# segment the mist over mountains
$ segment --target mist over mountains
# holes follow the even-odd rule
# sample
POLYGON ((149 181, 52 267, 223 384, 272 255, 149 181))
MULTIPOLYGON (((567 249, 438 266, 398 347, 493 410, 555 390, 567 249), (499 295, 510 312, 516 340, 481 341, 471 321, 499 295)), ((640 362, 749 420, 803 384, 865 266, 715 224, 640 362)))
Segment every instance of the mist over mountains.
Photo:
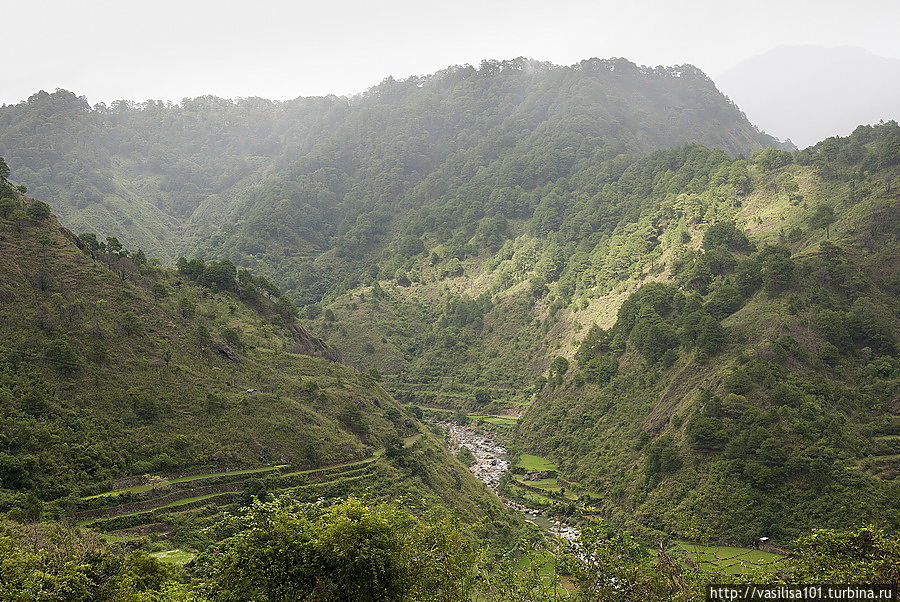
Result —
POLYGON ((349 179, 344 189, 307 187, 308 205, 342 213, 339 229, 352 227, 358 202, 347 197, 370 194, 393 200, 439 170, 473 170, 552 146, 559 150, 553 164, 515 167, 531 184, 560 177, 591 157, 656 150, 694 142, 742 156, 778 142, 757 130, 701 71, 691 66, 648 69, 622 59, 591 59, 569 67, 517 58, 449 68, 429 76, 397 80, 390 78, 355 98, 324 97, 278 102, 255 98, 232 101, 213 97, 190 98, 178 104, 119 102, 91 107, 85 98, 66 91, 36 93, 25 102, 0 108, 0 155, 16 166, 18 178, 33 183, 33 193, 49 202, 66 222, 78 230, 89 228, 125 238, 170 262, 181 245, 227 220, 234 222, 245 216, 269 183, 331 169, 349 179), (366 191, 350 182, 362 179, 371 184, 373 172, 396 175, 386 189, 366 191))
POLYGON ((847 136, 858 124, 874 124, 881 120, 897 119, 900 114, 900 59, 880 57, 858 47, 780 46, 760 55, 747 59, 715 78, 718 87, 743 109, 750 120, 762 129, 783 140, 788 138, 801 149, 831 136, 847 136))

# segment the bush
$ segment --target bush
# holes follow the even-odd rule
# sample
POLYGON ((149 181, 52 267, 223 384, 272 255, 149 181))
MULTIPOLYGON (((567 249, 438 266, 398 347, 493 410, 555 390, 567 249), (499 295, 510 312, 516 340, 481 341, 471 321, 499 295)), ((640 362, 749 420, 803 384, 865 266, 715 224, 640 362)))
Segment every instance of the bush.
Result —
POLYGON ((391 504, 368 505, 354 497, 325 508, 320 504, 303 505, 283 498, 269 503, 255 502, 241 523, 241 530, 201 564, 200 571, 206 578, 205 590, 211 600, 367 600, 468 599, 475 556, 461 529, 454 523, 434 517, 424 522, 403 509, 391 504))
POLYGON ((49 342, 45 350, 45 357, 54 364, 57 370, 64 374, 70 374, 75 372, 79 369, 80 357, 70 343, 63 339, 54 339, 49 342))
POLYGON ((10 198, 2 198, 0 201, 0 218, 7 219, 15 210, 19 208, 19 204, 14 200, 10 198))
POLYGON ((26 214, 28 218, 34 221, 44 221, 50 218, 51 214, 51 209, 47 204, 41 201, 34 201, 27 207, 26 214))
POLYGON ((661 437, 648 446, 647 453, 647 459, 645 467, 646 475, 653 476, 661 473, 672 472, 681 467, 682 462, 677 449, 671 436, 667 435, 661 437))

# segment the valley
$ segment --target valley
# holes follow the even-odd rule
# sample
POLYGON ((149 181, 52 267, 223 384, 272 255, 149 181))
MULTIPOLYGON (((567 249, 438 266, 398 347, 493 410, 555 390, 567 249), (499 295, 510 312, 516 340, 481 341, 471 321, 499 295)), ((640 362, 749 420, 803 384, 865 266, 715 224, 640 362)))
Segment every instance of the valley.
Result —
POLYGON ((385 80, 357 97, 303 97, 290 101, 215 98, 93 106, 65 89, 0 107, 0 361, 0 596, 27 591, 30 599, 234 602, 238 600, 700 600, 707 584, 868 582, 900 580, 900 455, 900 125, 889 120, 798 150, 760 131, 696 66, 642 67, 624 59, 590 59, 568 66, 518 59, 452 67, 424 76, 385 80))

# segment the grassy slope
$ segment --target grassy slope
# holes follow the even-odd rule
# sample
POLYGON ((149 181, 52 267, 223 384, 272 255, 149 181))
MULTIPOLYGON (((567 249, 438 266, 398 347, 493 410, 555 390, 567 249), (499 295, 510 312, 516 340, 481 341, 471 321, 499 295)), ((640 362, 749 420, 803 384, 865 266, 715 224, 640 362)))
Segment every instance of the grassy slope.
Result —
MULTIPOLYGON (((148 473, 170 475, 208 468, 207 472, 272 464, 289 464, 298 470, 371 456, 391 435, 409 436, 423 428, 367 376, 341 364, 290 352, 296 342, 285 326, 245 305, 234 296, 190 285, 174 273, 149 266, 120 276, 78 248, 54 218, 44 222, 0 220, 0 406, 4 437, 1 502, 7 509, 21 502, 23 492, 32 491, 48 501, 73 493, 103 492, 115 478, 148 473), (196 300, 195 315, 186 318, 176 307, 184 295, 196 300), (224 329, 237 331, 241 343, 225 343, 224 329), (215 349, 228 348, 237 361, 229 360, 215 349)), ((415 470, 387 463, 387 476, 374 495, 414 494, 457 509, 471 520, 505 514, 499 502, 428 435, 411 447, 415 470)), ((65 508, 64 500, 50 507, 65 508)))
MULTIPOLYGON (((759 244, 778 243, 790 246, 795 264, 795 287, 774 299, 761 290, 722 323, 731 331, 726 349, 704 363, 684 353, 670 368, 644 364, 635 351, 626 351, 619 365, 626 376, 605 387, 570 383, 544 392, 519 424, 517 441, 523 448, 542 451, 560 463, 563 472, 585 480, 591 488, 604 494, 604 508, 624 522, 635 521, 681 535, 723 541, 749 541, 755 536, 770 534, 785 538, 810 524, 842 524, 875 521, 897 529, 897 482, 855 469, 858 458, 881 453, 866 441, 896 421, 900 408, 890 392, 870 391, 872 365, 865 349, 860 356, 849 353, 830 368, 816 358, 823 341, 812 326, 814 312, 791 309, 792 299, 808 294, 807 287, 821 277, 816 259, 827 232, 809 227, 809 218, 819 204, 835 207, 837 219, 826 236, 845 249, 850 268, 869 297, 888 314, 897 315, 897 300, 892 288, 900 261, 896 244, 897 172, 891 169, 872 178, 873 194, 855 204, 847 203, 847 185, 823 180, 807 167, 786 167, 800 183, 803 201, 797 203, 771 190, 775 174, 756 170, 757 189, 742 205, 736 217, 751 239, 759 244), (789 410, 782 410, 783 440, 789 446, 798 433, 784 426, 798 420, 833 420, 831 440, 819 443, 843 449, 828 480, 816 483, 802 477, 760 489, 748 485, 738 465, 718 462, 720 455, 691 451, 685 439, 688 420, 698 407, 698 392, 702 387, 724 395, 726 378, 750 358, 757 356, 781 363, 787 374, 802 377, 847 400, 871 395, 865 403, 845 401, 827 412, 799 419, 789 410), (684 463, 676 473, 650 479, 645 474, 648 442, 666 434, 672 435, 684 463), (773 341, 788 335, 801 344, 797 355, 773 355, 773 341), (804 233, 791 242, 783 236, 797 227, 804 233)), ((767 389, 759 382, 747 395, 753 404, 766 409, 767 389)), ((597 314, 600 326, 611 326, 608 307, 597 314)), ((700 228, 685 246, 694 246, 704 231, 700 228)), ((895 319, 892 325, 896 337, 899 328, 895 319)))

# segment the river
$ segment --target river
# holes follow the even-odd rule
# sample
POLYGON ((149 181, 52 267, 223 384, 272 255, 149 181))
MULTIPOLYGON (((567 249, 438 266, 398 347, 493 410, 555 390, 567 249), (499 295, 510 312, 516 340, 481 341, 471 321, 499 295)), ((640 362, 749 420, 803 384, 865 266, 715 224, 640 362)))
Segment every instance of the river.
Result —
POLYGON ((469 468, 474 475, 496 493, 508 507, 525 515, 526 519, 546 529, 555 536, 573 540, 578 539, 580 532, 578 527, 566 524, 553 517, 509 499, 499 491, 500 479, 510 468, 508 452, 499 436, 470 426, 465 426, 449 422, 439 423, 447 431, 447 445, 450 451, 455 454, 463 447, 468 448, 476 460, 469 468))

